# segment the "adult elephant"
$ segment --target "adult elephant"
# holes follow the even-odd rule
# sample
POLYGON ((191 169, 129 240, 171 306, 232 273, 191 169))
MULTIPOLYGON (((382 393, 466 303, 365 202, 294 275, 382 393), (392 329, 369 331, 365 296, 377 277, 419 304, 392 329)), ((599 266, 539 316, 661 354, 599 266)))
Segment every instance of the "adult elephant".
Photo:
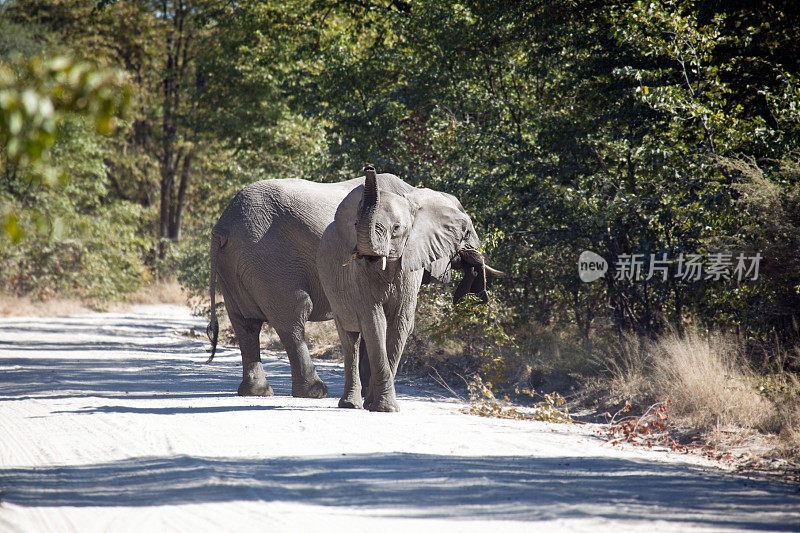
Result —
POLYGON ((500 273, 486 266, 478 249, 480 244, 469 216, 455 198, 429 189, 395 189, 386 178, 378 177, 371 166, 365 169, 365 183, 351 191, 338 206, 334 219, 322 236, 317 255, 319 276, 334 315, 345 361, 345 391, 339 403, 340 407, 362 407, 359 367, 360 351, 359 338, 366 346, 371 374, 364 406, 373 411, 397 411, 394 378, 408 335, 413 328, 417 297, 426 269, 437 271, 439 261, 455 262, 469 271, 456 293, 456 299, 479 279, 478 289, 485 295, 486 271, 500 273))
MULTIPOLYGON (((259 335, 263 323, 269 323, 276 331, 288 355, 292 369, 292 396, 321 398, 327 396, 327 388, 318 375, 311 360, 305 340, 306 321, 325 321, 333 318, 333 311, 318 274, 317 255, 322 235, 335 219, 342 203, 360 195, 364 187, 364 177, 338 183, 319 183, 298 179, 264 180, 245 187, 232 200, 212 230, 210 291, 212 311, 215 307, 215 286, 218 278, 227 311, 239 344, 242 358, 243 378, 237 393, 244 396, 268 396, 274 394, 261 365, 259 335)), ((465 275, 455 294, 457 300, 469 291, 485 295, 485 277, 477 274, 483 262, 479 254, 471 251, 440 258, 418 268, 417 275, 447 281, 452 267, 464 270, 465 275)), ((382 191, 400 196, 412 194, 417 190, 390 173, 376 176, 382 191)), ((216 313, 212 312, 208 331, 212 346, 211 361, 215 354, 219 329, 216 313)), ((470 221, 463 247, 476 249, 479 241, 470 221)), ((470 220, 454 196, 430 191, 457 208, 465 219, 470 220)))

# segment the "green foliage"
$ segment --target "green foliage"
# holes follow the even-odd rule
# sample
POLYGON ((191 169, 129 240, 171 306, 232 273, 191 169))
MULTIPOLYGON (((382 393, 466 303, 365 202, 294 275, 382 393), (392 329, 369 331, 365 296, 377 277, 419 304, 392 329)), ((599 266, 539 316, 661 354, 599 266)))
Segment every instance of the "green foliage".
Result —
POLYGON ((0 188, 0 202, 10 212, 18 215, 16 219, 25 237, 14 245, 0 247, 0 285, 5 291, 41 299, 59 296, 93 299, 98 302, 120 299, 152 278, 145 264, 148 241, 143 221, 147 219, 147 210, 136 204, 123 201, 108 202, 109 183, 105 159, 108 153, 108 141, 95 135, 85 119, 67 118, 60 128, 60 137, 51 150, 52 160, 70 172, 67 184, 56 187, 35 187, 27 180, 24 173, 14 173, 6 169, 4 188, 0 188))
MULTIPOLYGON (((320 30, 321 69, 307 79, 304 104, 327 124, 331 175, 349 175, 366 159, 417 184, 448 190, 460 198, 483 234, 501 229, 489 259, 510 274, 495 285, 495 296, 509 308, 513 331, 533 325, 558 332, 577 331, 588 354, 593 340, 626 330, 650 336, 689 319, 741 329, 759 340, 775 334, 790 341, 789 319, 797 321, 796 282, 788 275, 795 260, 772 246, 741 211, 748 193, 738 186, 748 180, 723 162, 751 157, 766 174, 778 176, 780 161, 796 150, 800 96, 797 90, 799 28, 790 22, 795 9, 786 1, 758 11, 745 5, 666 0, 654 2, 573 3, 569 2, 457 3, 435 1, 412 5, 410 11, 342 9, 320 30), (613 265, 622 254, 678 254, 760 250, 771 253, 759 283, 667 280, 614 280, 613 265), (581 283, 574 266, 582 250, 599 252, 613 268, 601 282, 581 283), (783 317, 777 326, 765 324, 776 313, 783 317)), ((787 179, 773 181, 787 193, 792 185, 787 179)), ((786 224, 783 232, 770 235, 794 235, 786 224)))
MULTIPOLYGON (((100 68, 65 56, 48 58, 38 56, 9 63, 0 61, 0 147, 0 164, 6 167, 6 174, 21 174, 21 180, 32 186, 62 184, 68 180, 68 175, 50 164, 50 152, 60 133, 60 128, 68 114, 80 115, 90 119, 98 133, 106 134, 111 132, 115 118, 128 107, 129 90, 120 71, 100 68)), ((0 209, 6 237, 18 243, 24 235, 20 214, 3 205, 0 209)), ((39 210, 33 216, 40 231, 48 224, 46 216, 39 210)))
POLYGON ((771 342, 776 338, 789 343, 797 342, 798 324, 797 310, 800 305, 800 259, 796 252, 800 244, 800 223, 796 215, 800 209, 800 166, 797 153, 787 153, 776 167, 763 169, 752 159, 719 159, 720 165, 736 179, 732 187, 736 194, 733 207, 737 212, 737 222, 726 235, 717 238, 717 247, 758 250, 762 254, 761 283, 740 285, 733 287, 715 287, 707 292, 708 300, 698 306, 699 311, 718 324, 745 324, 747 337, 754 345, 771 342))
POLYGON ((111 134, 117 118, 129 107, 130 89, 121 70, 82 61, 71 55, 48 52, 47 37, 34 30, 4 22, 3 59, 0 63, 0 174, 0 213, 5 231, 0 232, 0 286, 6 291, 42 299, 58 295, 102 300, 118 299, 148 280, 149 274, 143 263, 143 242, 140 229, 143 210, 137 205, 107 202, 108 182, 106 159, 109 154, 109 141, 97 134, 111 134))
POLYGON ((147 243, 138 230, 138 223, 142 214, 140 207, 130 204, 118 203, 95 211, 91 215, 71 214, 61 221, 63 235, 59 239, 48 236, 33 236, 12 247, 4 247, 0 252, 0 262, 4 267, 0 273, 0 284, 5 290, 42 299, 58 296, 91 299, 101 302, 120 299, 151 279, 142 259, 147 243))
POLYGON ((493 281, 491 306, 465 302, 452 309, 440 292, 428 294, 440 349, 455 351, 494 384, 509 380, 552 346, 565 365, 583 371, 591 354, 611 337, 627 331, 648 337, 689 322, 736 331, 753 349, 768 340, 790 345, 797 337, 799 298, 798 160, 800 132, 800 33, 795 5, 787 0, 756 7, 743 3, 678 0, 590 2, 549 1, 376 3, 305 0, 278 1, 96 2, 89 0, 28 0, 4 5, 0 49, 10 104, 23 122, 6 113, 4 129, 34 143, 14 145, 4 137, 0 196, 5 236, 89 242, 74 229, 82 213, 101 219, 137 204, 138 216, 121 217, 124 255, 138 253, 143 278, 174 274, 199 296, 207 290, 209 228, 239 188, 258 179, 293 176, 331 182, 357 175, 366 160, 413 183, 453 193, 461 200, 487 243, 488 260, 509 275, 493 281), (761 278, 756 282, 613 279, 613 266, 622 254, 705 254, 716 251, 762 253, 761 278), (75 57, 75 49, 124 72, 131 89, 130 115, 112 137, 98 139, 105 112, 125 105, 125 92, 110 92, 115 77, 92 75, 86 63, 73 59, 68 67, 33 57, 75 57), (41 161, 71 177, 69 201, 27 185, 33 181, 52 181, 59 175, 36 169, 25 161, 47 151, 41 161), (576 259, 583 250, 596 251, 612 268, 602 280, 583 284, 576 275, 576 259), (61 117, 53 130, 44 97, 63 86, 51 106, 61 117), (77 97, 85 84, 90 98, 77 97))
MULTIPOLYGON (((35 57, 14 64, 0 63, 0 139, 4 147, 3 160, 16 165, 26 166, 35 164, 47 159, 48 152, 57 138, 58 127, 67 113, 78 113, 93 119, 96 132, 104 134, 110 133, 115 118, 129 105, 129 89, 124 85, 122 73, 116 70, 102 70, 93 65, 67 57, 42 58, 35 57)), ((44 181, 51 184, 55 181, 53 172, 38 176, 44 181)))
POLYGON ((178 281, 191 297, 206 298, 209 290, 210 270, 210 227, 206 227, 206 231, 198 231, 182 243, 180 249, 177 253, 177 261, 178 281))
POLYGON ((514 349, 513 339, 504 330, 498 307, 490 304, 484 304, 472 294, 468 294, 460 302, 453 304, 451 309, 440 309, 451 305, 442 299, 437 300, 442 318, 429 328, 429 332, 433 340, 442 345, 457 343, 469 369, 477 369, 484 378, 495 384, 507 383, 509 370, 506 364, 506 353, 514 349))

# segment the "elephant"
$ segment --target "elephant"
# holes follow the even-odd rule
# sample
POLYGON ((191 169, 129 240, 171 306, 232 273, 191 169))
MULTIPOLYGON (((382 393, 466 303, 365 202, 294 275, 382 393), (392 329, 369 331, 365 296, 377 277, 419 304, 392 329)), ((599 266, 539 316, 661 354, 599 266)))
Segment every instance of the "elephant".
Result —
POLYGON ((319 277, 331 308, 341 343, 345 364, 345 391, 339 402, 340 407, 358 408, 363 406, 372 411, 390 412, 398 410, 394 385, 394 380, 407 338, 413 327, 418 293, 427 269, 436 268, 438 260, 451 262, 457 257, 460 264, 470 266, 458 292, 464 290, 465 282, 473 285, 476 266, 482 270, 481 279, 485 290, 486 271, 501 274, 485 264, 479 250, 480 244, 470 218, 455 198, 429 189, 398 191, 387 185, 385 178, 379 180, 373 167, 368 165, 365 169, 365 183, 351 191, 338 206, 333 222, 326 229, 318 246, 317 261, 319 277), (362 405, 359 367, 360 349, 365 344, 370 371, 366 398, 362 405))
MULTIPOLYGON (((267 322, 275 329, 287 353, 291 368, 293 397, 325 398, 328 391, 312 363, 305 340, 306 321, 326 321, 335 318, 328 291, 323 286, 318 265, 323 264, 327 273, 338 260, 338 270, 347 271, 342 265, 353 252, 328 257, 319 250, 325 232, 336 227, 335 219, 352 216, 352 204, 361 198, 366 177, 336 183, 321 183, 296 178, 264 180, 250 184, 237 193, 212 229, 210 251, 210 295, 212 312, 207 331, 211 344, 210 363, 216 353, 219 331, 215 298, 217 279, 224 298, 224 304, 241 350, 243 378, 237 392, 243 396, 272 396, 274 392, 267 380, 261 361, 259 337, 262 325, 267 322)), ((470 291, 485 297, 485 277, 476 274, 483 266, 483 259, 477 251, 448 254, 451 246, 440 256, 415 261, 413 275, 404 267, 403 294, 414 292, 414 301, 422 279, 448 281, 453 268, 463 270, 466 274, 453 295, 458 300, 470 291)), ((369 174, 379 182, 381 194, 401 197, 417 194, 433 195, 459 213, 464 222, 463 248, 477 250, 479 242, 468 216, 454 196, 438 192, 416 193, 417 189, 391 174, 375 175, 374 168, 369 174)), ((349 315, 340 311, 340 323, 350 331, 354 328, 349 315)), ((355 268, 372 258, 364 256, 353 261, 355 268)), ((393 273, 399 269, 393 256, 390 262, 393 273)), ((381 384, 385 375, 384 369, 380 367, 381 384)), ((413 318, 413 307, 405 310, 413 318)), ((362 365, 366 375, 368 365, 362 365)), ((409 328, 413 321, 404 324, 409 328)))

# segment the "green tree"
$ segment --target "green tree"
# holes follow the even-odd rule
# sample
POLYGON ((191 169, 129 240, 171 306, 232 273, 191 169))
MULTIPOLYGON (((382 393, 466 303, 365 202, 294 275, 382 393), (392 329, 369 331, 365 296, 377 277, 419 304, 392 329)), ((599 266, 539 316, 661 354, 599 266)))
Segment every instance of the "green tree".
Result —
MULTIPOLYGON (((797 32, 791 2, 782 2, 762 11, 740 3, 684 2, 471 2, 457 3, 430 1, 400 11, 387 4, 323 3, 332 10, 320 33, 321 68, 308 76, 305 105, 328 123, 331 176, 351 175, 365 159, 419 184, 438 187, 457 194, 485 232, 503 232, 493 258, 512 274, 500 283, 498 295, 515 309, 518 325, 531 321, 560 328, 575 327, 586 340, 598 327, 652 334, 691 316, 732 326, 748 303, 719 296, 739 290, 730 284, 655 278, 632 281, 607 275, 602 283, 582 284, 574 266, 582 249, 596 250, 612 263, 632 252, 672 257, 731 245, 733 234, 747 250, 760 241, 741 225, 742 175, 726 167, 726 158, 756 157, 760 165, 778 170, 778 161, 796 149, 797 32)), ((787 296, 792 288, 782 281, 771 288, 787 296)), ((759 327, 751 311, 745 327, 759 327)))
MULTIPOLYGON (((122 73, 118 70, 99 68, 95 65, 66 56, 45 57, 39 55, 27 58, 11 50, 6 50, 4 56, 17 59, 0 60, 0 144, 3 148, 0 154, 0 164, 8 184, 17 179, 24 181, 28 186, 53 185, 58 181, 65 182, 68 176, 51 164, 50 152, 60 133, 60 128, 68 116, 83 116, 91 120, 97 133, 108 134, 113 130, 115 118, 128 108, 129 90, 122 73)), ((19 221, 20 214, 6 209, 3 222, 6 235, 14 241, 19 241, 23 234, 19 221)))

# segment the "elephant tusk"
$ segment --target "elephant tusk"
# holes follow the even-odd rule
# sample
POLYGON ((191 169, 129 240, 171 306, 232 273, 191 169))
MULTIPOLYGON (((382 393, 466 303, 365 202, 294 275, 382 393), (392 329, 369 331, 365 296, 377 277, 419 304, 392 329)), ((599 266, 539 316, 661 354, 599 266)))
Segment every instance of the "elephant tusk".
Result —
POLYGON ((497 276, 505 276, 504 272, 493 268, 488 265, 483 264, 484 268, 484 269, 492 274, 496 275, 497 276))
POLYGON ((387 260, 386 256, 382 256, 382 270, 386 270, 387 260))

